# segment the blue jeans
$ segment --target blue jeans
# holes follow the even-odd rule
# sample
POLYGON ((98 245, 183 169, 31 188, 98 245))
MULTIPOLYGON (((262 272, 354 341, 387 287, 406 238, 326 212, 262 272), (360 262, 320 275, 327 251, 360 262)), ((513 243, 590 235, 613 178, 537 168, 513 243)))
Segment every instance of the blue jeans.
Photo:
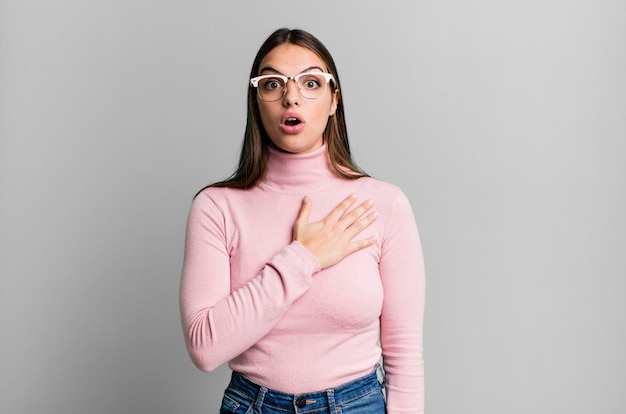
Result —
POLYGON ((239 373, 233 372, 231 381, 226 390, 223 399, 220 413, 245 414, 278 414, 299 413, 322 414, 382 414, 386 412, 383 391, 383 384, 378 380, 377 369, 370 374, 364 377, 340 386, 321 391, 301 394, 289 394, 267 388, 252 382, 239 373))

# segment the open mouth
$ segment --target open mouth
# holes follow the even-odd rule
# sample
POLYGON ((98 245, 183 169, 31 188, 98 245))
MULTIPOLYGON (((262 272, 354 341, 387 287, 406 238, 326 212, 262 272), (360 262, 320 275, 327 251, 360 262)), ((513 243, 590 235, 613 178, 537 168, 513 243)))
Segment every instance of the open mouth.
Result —
POLYGON ((288 117, 284 122, 285 125, 288 126, 294 126, 300 124, 301 122, 298 118, 292 117, 288 117))
POLYGON ((304 128, 306 123, 305 122, 298 113, 292 112, 288 113, 285 113, 281 119, 281 127, 283 132, 287 134, 297 134, 301 132, 304 128))

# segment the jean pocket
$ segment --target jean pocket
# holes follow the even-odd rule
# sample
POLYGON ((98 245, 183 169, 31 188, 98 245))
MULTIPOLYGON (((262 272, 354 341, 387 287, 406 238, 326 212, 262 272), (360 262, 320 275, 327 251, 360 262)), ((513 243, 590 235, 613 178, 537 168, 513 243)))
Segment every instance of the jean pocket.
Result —
POLYGON ((355 399, 339 405, 337 410, 339 414, 385 414, 386 410, 386 405, 381 389, 375 388, 355 399))
POLYGON ((252 402, 235 393, 228 393, 228 391, 224 395, 219 413, 222 414, 246 414, 252 412, 252 402))

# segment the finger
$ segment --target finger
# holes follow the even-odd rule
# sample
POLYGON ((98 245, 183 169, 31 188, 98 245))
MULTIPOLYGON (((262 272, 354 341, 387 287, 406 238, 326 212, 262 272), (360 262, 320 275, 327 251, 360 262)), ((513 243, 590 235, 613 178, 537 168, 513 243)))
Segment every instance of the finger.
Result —
POLYGON ((335 207, 328 215, 325 219, 325 221, 339 221, 340 219, 351 206, 353 205, 357 198, 356 194, 352 194, 346 198, 335 207))
POLYGON ((348 227, 354 223, 358 219, 369 210, 371 209, 374 204, 372 200, 367 200, 357 207, 342 217, 341 221, 344 222, 346 227, 348 227))
POLYGON ((309 221, 311 209, 311 202, 310 197, 306 196, 305 196, 302 201, 301 207, 296 220, 296 223, 305 224, 307 224, 309 221))
POLYGON ((346 230, 346 236, 350 238, 354 237, 362 231, 369 226, 375 221, 377 220, 378 216, 378 212, 372 212, 365 217, 359 220, 352 223, 346 230))
POLYGON ((378 240, 375 236, 363 239, 350 243, 346 248, 348 255, 368 247, 375 243, 378 240))

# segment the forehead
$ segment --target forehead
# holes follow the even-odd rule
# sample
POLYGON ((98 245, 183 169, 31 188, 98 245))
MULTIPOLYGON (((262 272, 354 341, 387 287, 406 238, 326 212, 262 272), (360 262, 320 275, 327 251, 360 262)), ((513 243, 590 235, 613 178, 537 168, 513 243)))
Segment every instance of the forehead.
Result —
POLYGON ((286 74, 293 74, 298 73, 310 67, 318 67, 325 71, 327 66, 320 57, 312 51, 304 47, 288 43, 279 45, 273 49, 262 59, 259 70, 270 67, 286 74))

